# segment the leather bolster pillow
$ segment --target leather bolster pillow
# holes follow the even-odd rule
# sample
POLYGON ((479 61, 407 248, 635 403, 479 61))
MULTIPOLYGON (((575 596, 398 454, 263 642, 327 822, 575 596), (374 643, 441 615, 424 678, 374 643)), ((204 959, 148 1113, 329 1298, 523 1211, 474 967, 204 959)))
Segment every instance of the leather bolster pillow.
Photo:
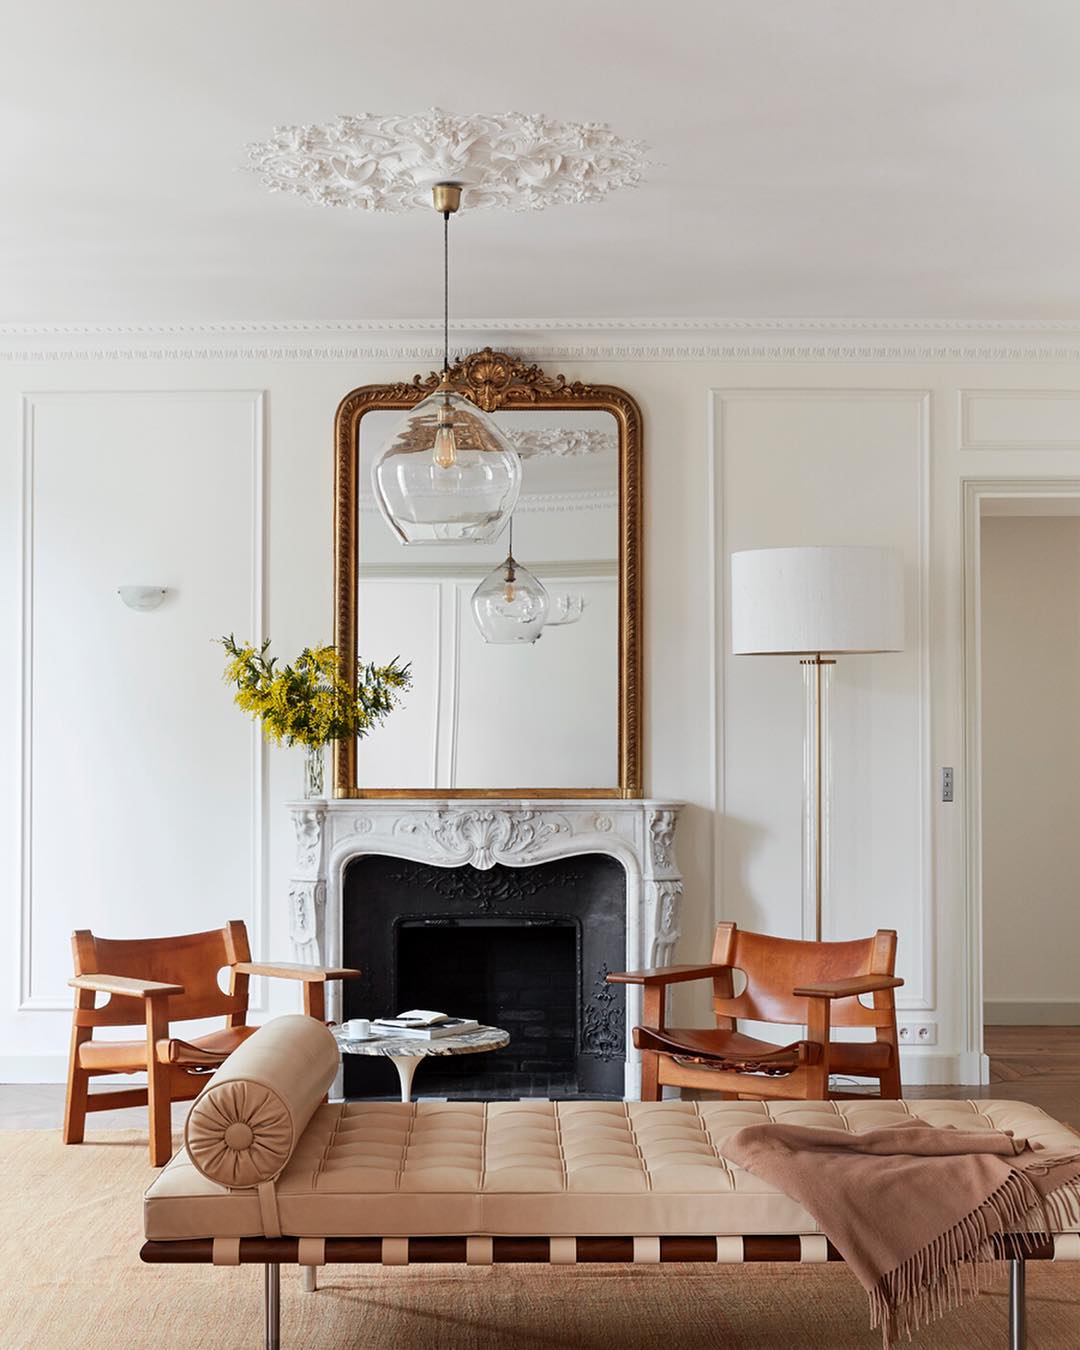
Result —
POLYGON ((188 1114, 184 1140, 192 1163, 208 1179, 231 1188, 251 1188, 276 1177, 283 1169, 339 1068, 339 1053, 333 1036, 323 1024, 305 1015, 282 1016, 262 1026, 230 1055, 214 1074, 188 1114))

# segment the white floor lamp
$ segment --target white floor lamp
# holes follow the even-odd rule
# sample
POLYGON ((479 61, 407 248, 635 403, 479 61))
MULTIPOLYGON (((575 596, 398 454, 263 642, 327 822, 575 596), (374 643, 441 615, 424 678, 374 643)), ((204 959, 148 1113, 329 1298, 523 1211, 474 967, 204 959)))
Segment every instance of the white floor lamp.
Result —
POLYGON ((822 938, 823 837, 828 808, 828 759, 827 714, 830 671, 837 655, 901 651, 904 643, 903 559, 897 550, 878 547, 829 546, 758 549, 736 552, 731 556, 731 630, 733 655, 799 655, 803 667, 807 714, 804 786, 804 887, 814 898, 816 941, 822 938))

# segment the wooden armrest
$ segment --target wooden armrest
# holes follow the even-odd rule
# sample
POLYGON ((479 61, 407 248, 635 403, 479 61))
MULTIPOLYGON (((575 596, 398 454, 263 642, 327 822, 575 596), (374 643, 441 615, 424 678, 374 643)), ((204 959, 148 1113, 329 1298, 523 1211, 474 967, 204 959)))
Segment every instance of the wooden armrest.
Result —
POLYGON ((905 984, 902 978, 883 975, 865 975, 834 981, 803 985, 795 988, 792 993, 797 997, 837 999, 896 988, 905 984))
POLYGON ((691 981, 712 977, 730 968, 720 965, 711 964, 698 966, 680 965, 645 969, 637 971, 608 973, 607 982, 621 984, 661 985, 691 981))
POLYGON ((143 998, 159 995, 179 995, 185 992, 184 987, 180 985, 104 974, 89 974, 70 978, 68 982, 69 986, 78 989, 126 997, 143 998))
POLYGON ((361 971, 349 968, 328 968, 306 964, 285 962, 273 963, 239 962, 232 966, 237 973, 290 979, 313 983, 323 983, 333 980, 360 977, 361 971))

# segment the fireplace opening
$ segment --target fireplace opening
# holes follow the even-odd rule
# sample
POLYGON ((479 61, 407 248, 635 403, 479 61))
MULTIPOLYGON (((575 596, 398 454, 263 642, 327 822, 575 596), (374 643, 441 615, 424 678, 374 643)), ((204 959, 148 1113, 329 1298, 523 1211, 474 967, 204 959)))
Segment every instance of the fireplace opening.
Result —
MULTIPOLYGON (((415 1007, 431 1008, 504 1028, 511 1036, 505 1049, 477 1054, 429 1058, 416 1071, 415 1095, 479 1099, 511 1099, 523 1096, 621 1098, 624 1092, 625 1000, 623 988, 606 984, 607 972, 625 967, 625 871, 615 858, 593 853, 524 867, 446 868, 374 854, 352 860, 346 871, 343 906, 345 963, 360 969, 362 977, 344 984, 344 1016, 374 1018, 415 1007)), ((394 1066, 379 1057, 344 1056, 345 1094, 348 1098, 395 1097, 398 1088, 394 1066)))
POLYGON ((397 932, 399 1001, 406 1007, 431 1007, 507 1029, 512 1041, 502 1052, 431 1059, 424 1067, 421 1090, 438 1096, 453 1092, 563 1096, 577 1091, 576 1053, 577 1045, 578 926, 568 919, 512 920, 477 918, 444 919, 432 918, 401 921, 397 932))

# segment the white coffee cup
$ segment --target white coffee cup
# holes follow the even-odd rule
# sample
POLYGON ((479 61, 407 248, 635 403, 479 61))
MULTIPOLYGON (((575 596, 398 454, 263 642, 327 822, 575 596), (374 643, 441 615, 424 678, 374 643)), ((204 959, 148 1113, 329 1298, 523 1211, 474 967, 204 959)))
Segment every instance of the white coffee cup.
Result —
POLYGON ((351 1019, 344 1024, 344 1029, 347 1039, 369 1039, 371 1035, 371 1023, 369 1019, 351 1019))

